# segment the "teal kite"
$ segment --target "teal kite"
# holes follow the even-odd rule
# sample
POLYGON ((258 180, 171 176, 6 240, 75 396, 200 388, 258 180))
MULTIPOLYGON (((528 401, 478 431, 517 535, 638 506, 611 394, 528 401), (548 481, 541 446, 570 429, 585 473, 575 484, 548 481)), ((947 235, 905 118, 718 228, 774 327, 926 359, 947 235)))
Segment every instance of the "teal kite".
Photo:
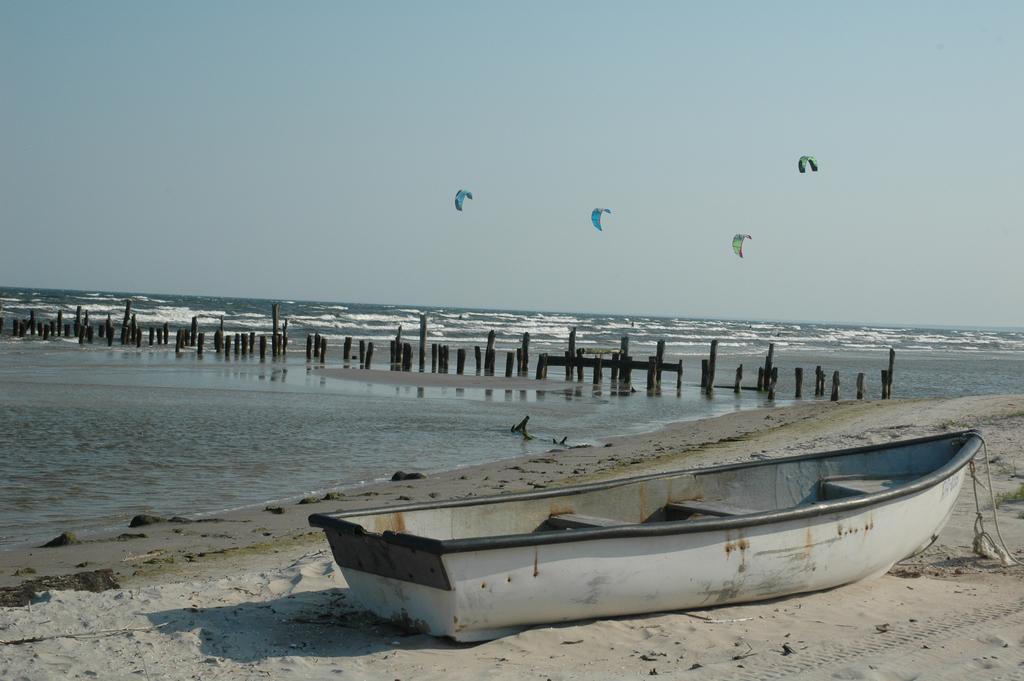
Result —
POLYGON ((737 234, 733 237, 732 246, 735 254, 742 258, 743 256, 743 245, 745 239, 752 239, 751 235, 747 234, 737 234))
POLYGON ((473 195, 469 190, 461 189, 456 192, 455 198, 455 206, 456 210, 461 212, 463 209, 463 203, 466 198, 473 200, 473 195))
POLYGON ((601 223, 601 219, 602 213, 611 213, 610 209, 604 208, 595 208, 592 212, 592 222, 595 228, 599 231, 603 231, 601 223))
POLYGON ((800 173, 805 173, 808 164, 813 172, 818 172, 818 161, 812 156, 801 156, 798 162, 798 169, 800 173))

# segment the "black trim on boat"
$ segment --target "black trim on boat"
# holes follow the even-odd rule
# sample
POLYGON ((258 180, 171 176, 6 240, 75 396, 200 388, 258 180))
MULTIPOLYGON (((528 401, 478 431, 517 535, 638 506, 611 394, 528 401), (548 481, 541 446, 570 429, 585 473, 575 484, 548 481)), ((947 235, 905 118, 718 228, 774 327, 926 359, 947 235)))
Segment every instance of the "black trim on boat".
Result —
POLYGON ((682 534, 735 529, 806 518, 851 510, 893 500, 931 487, 952 476, 969 463, 981 448, 983 438, 977 429, 881 444, 781 458, 651 474, 575 486, 493 496, 391 506, 334 514, 314 514, 309 517, 310 526, 323 528, 329 537, 332 532, 379 537, 389 544, 435 555, 454 553, 605 539, 682 534), (491 504, 565 496, 612 488, 653 479, 689 474, 697 476, 739 469, 747 469, 795 461, 831 458, 900 448, 944 440, 959 444, 959 449, 944 465, 908 483, 883 491, 765 512, 752 515, 715 517, 693 520, 669 521, 608 527, 582 528, 561 532, 546 532, 444 540, 387 531, 379 535, 366 532, 360 524, 343 519, 350 517, 491 504))

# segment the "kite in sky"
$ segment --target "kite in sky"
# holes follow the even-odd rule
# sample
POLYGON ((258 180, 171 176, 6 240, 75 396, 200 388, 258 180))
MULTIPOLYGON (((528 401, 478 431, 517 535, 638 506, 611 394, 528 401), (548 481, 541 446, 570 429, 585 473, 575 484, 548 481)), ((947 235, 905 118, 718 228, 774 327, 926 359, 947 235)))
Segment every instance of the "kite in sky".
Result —
POLYGON ((753 238, 748 234, 737 234, 733 237, 732 246, 735 254, 742 258, 743 256, 743 248, 744 240, 753 238))
POLYGON ((466 198, 473 200, 473 195, 469 190, 461 189, 456 192, 455 198, 455 206, 456 210, 461 212, 463 209, 463 203, 466 198))
POLYGON ((604 208, 595 208, 592 212, 592 222, 595 228, 599 231, 603 231, 601 223, 601 219, 602 213, 611 213, 610 209, 604 208))
POLYGON ((798 162, 798 169, 800 173, 805 173, 808 164, 813 172, 818 172, 818 161, 812 156, 801 156, 798 162))

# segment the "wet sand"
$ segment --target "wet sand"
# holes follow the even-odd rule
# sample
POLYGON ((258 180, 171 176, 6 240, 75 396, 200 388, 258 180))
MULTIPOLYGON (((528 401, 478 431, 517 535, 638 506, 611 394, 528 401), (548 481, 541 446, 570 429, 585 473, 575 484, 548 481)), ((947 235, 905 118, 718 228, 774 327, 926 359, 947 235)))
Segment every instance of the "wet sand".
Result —
MULTIPOLYGON (((164 626, 90 641, 63 638, 0 648, 0 678, 46 678, 94 673, 103 678, 305 678, 518 678, 538 674, 555 679, 663 675, 691 678, 762 678, 766 676, 837 678, 990 678, 1021 673, 1024 651, 1024 568, 1005 568, 971 553, 975 499, 966 484, 952 518, 934 546, 882 578, 821 593, 696 613, 669 613, 538 628, 482 645, 468 646, 405 633, 362 612, 352 604, 322 536, 305 525, 310 513, 534 489, 649 472, 863 445, 973 427, 982 429, 992 458, 995 493, 1011 492, 1024 483, 1024 395, 874 402, 807 403, 785 408, 742 411, 578 449, 553 447, 551 452, 410 480, 365 486, 338 499, 283 506, 280 514, 259 510, 224 514, 214 522, 156 524, 122 531, 147 535, 143 538, 107 539, 57 548, 0 552, 0 585, 13 585, 25 578, 104 568, 115 570, 123 588, 102 593, 47 592, 30 608, 0 609, 0 640, 86 631, 164 626)), ((1010 501, 998 509, 1004 537, 1019 558, 1024 558, 1024 503, 1010 501)))

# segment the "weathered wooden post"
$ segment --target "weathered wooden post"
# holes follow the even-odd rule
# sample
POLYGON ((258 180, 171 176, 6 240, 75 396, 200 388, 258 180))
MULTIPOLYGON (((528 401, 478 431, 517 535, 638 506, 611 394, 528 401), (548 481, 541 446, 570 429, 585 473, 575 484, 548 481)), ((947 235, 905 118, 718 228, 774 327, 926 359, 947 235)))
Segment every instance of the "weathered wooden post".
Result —
MULTIPOLYGON (((239 333, 234 333, 234 353, 236 357, 240 355, 241 345, 241 338, 239 333)), ((186 331, 185 338, 186 344, 188 339, 188 338, 186 331)))
POLYGON ((676 384, 677 392, 681 392, 682 387, 683 371, 683 360, 679 358, 677 369, 677 382, 676 384))
POLYGON ((431 373, 437 373, 438 367, 438 343, 431 343, 431 373))
MULTIPOLYGON (((163 344, 167 345, 169 342, 169 323, 164 321, 163 326, 163 344)), ((223 325, 221 329, 223 335, 223 325)))
POLYGON ((741 391, 741 384, 743 373, 743 366, 741 363, 737 368, 735 374, 734 389, 734 393, 739 394, 741 391))
POLYGON ((794 399, 802 399, 802 391, 803 371, 802 367, 797 367, 794 369, 795 391, 794 399))
POLYGON ((360 339, 359 343, 358 358, 360 366, 363 366, 365 363, 366 345, 366 341, 360 339))
POLYGON ((321 344, 319 356, 319 360, 321 364, 326 364, 326 357, 327 345, 328 345, 326 336, 321 336, 321 344))
POLYGON ((155 335, 155 331, 154 327, 149 327, 149 346, 153 346, 154 345, 155 335))
POLYGON ((140 328, 135 328, 135 343, 137 348, 141 348, 142 344, 142 332, 140 328))
POLYGON ((584 365, 583 361, 584 355, 584 349, 576 349, 576 360, 577 382, 583 382, 584 378, 584 365))
POLYGON ((864 399, 865 389, 865 373, 861 372, 857 374, 856 389, 856 399, 860 400, 864 399))
POLYGON ((197 356, 202 357, 204 352, 205 340, 205 332, 198 332, 197 335, 197 351, 196 349, 197 356))
MULTIPOLYGON (((280 304, 274 303, 272 307, 272 358, 276 358, 278 355, 280 347, 279 324, 280 304)), ((223 319, 221 319, 221 323, 223 326, 223 319)))
POLYGON ((831 401, 838 401, 840 398, 840 390, 839 392, 840 384, 839 371, 834 371, 832 378, 832 384, 831 401))
POLYGON ((311 362, 312 360, 313 338, 312 334, 307 333, 306 348, 306 359, 307 363, 311 362))
POLYGON ((57 314, 56 323, 56 327, 58 331, 57 335, 60 337, 63 331, 63 310, 58 310, 57 314))
POLYGON ((771 375, 769 379, 768 392, 768 399, 773 402, 775 398, 775 393, 778 374, 778 368, 773 365, 771 375))
POLYGON ((620 390, 626 388, 630 389, 625 393, 629 395, 632 391, 631 383, 632 365, 632 357, 627 354, 622 356, 620 353, 620 360, 622 363, 622 367, 620 375, 620 390))
POLYGON ((701 360, 701 390, 706 391, 708 383, 708 376, 709 360, 705 358, 701 360))
POLYGON ((440 362, 442 369, 442 373, 447 374, 449 373, 449 346, 446 344, 442 344, 440 351, 440 362))
POLYGON ((477 375, 481 375, 481 350, 480 346, 474 346, 475 373, 477 375))
POLYGON ((85 343, 86 339, 86 327, 80 324, 78 328, 78 343, 81 345, 85 343))
POLYGON ((412 370, 413 354, 412 344, 408 343, 403 343, 403 371, 408 372, 412 370))
POLYGON ((765 362, 764 370, 765 384, 765 389, 767 389, 767 382, 770 381, 772 366, 773 368, 774 343, 770 343, 768 353, 765 362))
POLYGON ((665 340, 658 340, 656 346, 656 372, 655 383, 657 388, 660 390, 662 378, 662 370, 664 358, 665 346, 665 340))
POLYGON ((490 330, 487 337, 487 341, 485 353, 485 375, 494 375, 495 371, 496 358, 495 345, 495 330, 490 330))
POLYGON ((371 369, 373 350, 373 342, 369 341, 366 346, 366 350, 364 366, 365 369, 371 369))
POLYGON ((45 324, 42 328, 42 338, 44 341, 49 339, 50 332, 50 328, 49 324, 45 324))
POLYGON ((886 399, 891 399, 894 374, 894 368, 895 350, 890 347, 889 354, 889 358, 887 378, 887 382, 886 399))
POLYGON ((424 373, 425 369, 426 348, 427 332, 427 316, 421 312, 420 317, 419 342, 419 350, 418 354, 419 364, 419 371, 424 373))
POLYGON ((94 327, 91 325, 86 325, 86 339, 89 344, 92 344, 94 341, 94 327))
POLYGON ((192 316, 191 321, 189 335, 189 346, 195 346, 198 336, 198 321, 197 316, 192 316))
POLYGON ((888 371, 885 369, 881 369, 881 399, 887 399, 888 395, 888 371))
POLYGON ((36 335, 36 326, 35 311, 33 308, 30 312, 29 322, 30 330, 30 336, 36 335))
POLYGON ((657 364, 657 360, 655 356, 648 356, 647 377, 647 390, 648 394, 653 394, 656 386, 656 379, 655 377, 657 364))
POLYGON ((396 362, 396 343, 394 339, 390 339, 389 342, 389 370, 394 371, 396 362))
POLYGON ((348 336, 344 336, 343 353, 343 364, 347 366, 350 362, 351 358, 352 341, 352 337, 348 336))
POLYGON ((572 327, 569 334, 566 368, 566 381, 571 380, 574 366, 574 362, 577 355, 576 350, 576 327, 572 327))
POLYGON ((112 347, 113 341, 113 327, 111 317, 109 313, 108 313, 106 321, 106 325, 105 331, 108 347, 112 347))
POLYGON ((822 376, 823 372, 820 365, 816 365, 815 372, 815 390, 814 394, 816 397, 822 395, 822 376))
POLYGON ((523 376, 528 375, 529 357, 529 352, 530 336, 529 332, 524 332, 522 339, 521 356, 519 367, 519 375, 523 376))
POLYGON ((619 373, 619 362, 620 352, 612 352, 611 357, 610 382, 614 385, 617 382, 619 373))
POLYGON ((708 395, 712 395, 714 390, 714 384, 716 371, 718 340, 715 339, 711 341, 711 345, 708 366, 707 388, 706 391, 708 395))
POLYGON ((541 353, 538 359, 535 375, 535 379, 542 379, 546 377, 547 361, 548 356, 547 353, 541 353))
POLYGON ((76 312, 74 325, 74 329, 76 336, 80 334, 80 330, 82 325, 82 306, 78 305, 76 308, 76 312))
POLYGON ((592 383, 593 385, 600 386, 603 382, 603 368, 602 363, 603 355, 597 354, 595 356, 593 370, 592 383))
POLYGON ((514 363, 515 354, 511 351, 506 351, 506 362, 505 377, 511 377, 513 369, 514 363))
POLYGON ((457 375, 463 375, 465 366, 466 354, 466 350, 463 348, 459 348, 457 351, 457 375))
POLYGON ((260 359, 261 362, 265 361, 266 356, 267 338, 265 334, 261 334, 260 337, 259 349, 260 359))

